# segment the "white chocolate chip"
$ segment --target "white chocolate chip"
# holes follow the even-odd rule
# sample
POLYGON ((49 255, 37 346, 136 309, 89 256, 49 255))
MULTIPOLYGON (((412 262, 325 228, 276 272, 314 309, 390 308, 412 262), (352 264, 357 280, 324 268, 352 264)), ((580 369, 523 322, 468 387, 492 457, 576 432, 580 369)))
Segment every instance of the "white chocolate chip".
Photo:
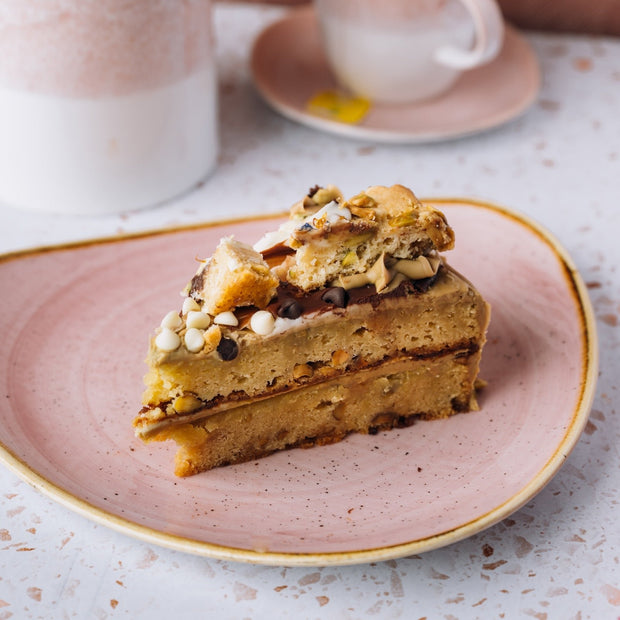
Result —
POLYGON ((178 329, 182 324, 182 320, 178 313, 174 311, 169 311, 161 321, 161 327, 166 328, 173 330, 178 329))
POLYGON ((186 327, 191 328, 206 329, 211 324, 211 319, 209 315, 204 313, 200 311, 190 310, 187 314, 186 323, 186 327))
POLYGON ((259 310, 253 314, 250 320, 250 328, 256 333, 260 335, 268 335, 274 330, 275 320, 273 316, 269 311, 259 310))
POLYGON ((163 327, 155 339, 155 344, 157 348, 163 351, 170 352, 175 350, 181 345, 181 340, 178 334, 168 327, 163 327))
POLYGON ((198 303, 191 297, 186 297, 183 302, 182 311, 183 315, 187 315, 192 311, 199 311, 200 307, 198 303))
POLYGON ((199 352, 205 345, 204 333, 199 329, 193 327, 186 330, 184 337, 185 346, 187 350, 193 353, 199 352))
POLYGON ((218 314, 214 317, 214 323, 218 325, 234 326, 238 326, 238 320, 232 311, 225 311, 218 314))

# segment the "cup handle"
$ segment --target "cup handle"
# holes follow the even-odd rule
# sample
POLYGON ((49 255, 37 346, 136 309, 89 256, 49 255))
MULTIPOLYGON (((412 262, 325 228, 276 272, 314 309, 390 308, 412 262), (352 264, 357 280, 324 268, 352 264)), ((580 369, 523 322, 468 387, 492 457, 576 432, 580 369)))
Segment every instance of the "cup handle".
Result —
POLYGON ((504 21, 500 9, 494 0, 460 0, 466 7, 474 21, 476 40, 474 48, 467 50, 453 46, 445 46, 438 49, 434 55, 435 60, 441 64, 458 69, 464 70, 473 68, 486 63, 494 59, 500 51, 504 35, 504 21))

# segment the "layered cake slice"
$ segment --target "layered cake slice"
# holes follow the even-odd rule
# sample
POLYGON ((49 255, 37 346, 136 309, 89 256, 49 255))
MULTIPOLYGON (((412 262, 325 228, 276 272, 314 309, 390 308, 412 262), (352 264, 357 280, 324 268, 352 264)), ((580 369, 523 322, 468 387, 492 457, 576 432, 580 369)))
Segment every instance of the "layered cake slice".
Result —
POLYGON ((229 237, 222 239, 209 260, 202 262, 184 292, 182 307, 167 314, 151 338, 142 408, 134 421, 135 433, 145 441, 174 439, 178 445, 175 474, 183 476, 264 456, 278 450, 337 442, 352 432, 371 433, 412 424, 416 418, 435 419, 476 409, 475 388, 490 309, 471 283, 449 266, 439 253, 453 248, 454 234, 441 211, 421 203, 409 189, 398 185, 390 187, 374 186, 346 201, 336 187, 314 188, 291 208, 290 217, 280 228, 258 240, 253 247, 229 237))

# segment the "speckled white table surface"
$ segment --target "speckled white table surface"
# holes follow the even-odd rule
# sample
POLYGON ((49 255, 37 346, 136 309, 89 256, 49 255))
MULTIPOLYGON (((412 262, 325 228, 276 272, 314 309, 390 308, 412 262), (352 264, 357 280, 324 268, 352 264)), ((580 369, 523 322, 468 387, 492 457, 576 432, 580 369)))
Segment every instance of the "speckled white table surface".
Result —
POLYGON ((620 397, 618 393, 620 370, 620 206, 620 40, 568 35, 527 34, 542 63, 543 83, 538 100, 525 115, 501 127, 469 138, 430 145, 386 146, 340 139, 286 121, 264 105, 252 87, 248 66, 250 43, 263 26, 280 15, 282 9, 227 5, 216 9, 221 98, 221 154, 217 170, 203 186, 171 204, 135 213, 96 217, 37 215, 0 205, 0 252, 238 215, 282 211, 312 184, 335 182, 348 194, 370 184, 405 183, 422 196, 457 196, 484 199, 520 210, 549 228, 569 251, 588 286, 596 313, 600 340, 600 376, 594 405, 586 430, 562 469, 536 497, 508 519, 464 541, 417 556, 374 564, 321 568, 269 567, 207 559, 145 544, 90 521, 45 497, 4 468, 0 468, 0 618, 264 618, 501 618, 574 619, 620 617, 620 397))

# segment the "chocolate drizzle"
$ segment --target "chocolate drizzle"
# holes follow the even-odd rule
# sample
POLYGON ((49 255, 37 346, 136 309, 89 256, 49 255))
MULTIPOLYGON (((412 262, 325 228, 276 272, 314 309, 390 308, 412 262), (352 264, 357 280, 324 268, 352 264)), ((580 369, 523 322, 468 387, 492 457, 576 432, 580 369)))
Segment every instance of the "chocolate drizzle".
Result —
MULTIPOLYGON (((280 282, 277 291, 277 295, 270 303, 267 308, 274 316, 285 318, 294 319, 307 314, 327 312, 358 304, 369 304, 374 308, 378 307, 384 298, 395 298, 426 293, 435 282, 444 267, 440 266, 436 274, 428 278, 417 280, 406 280, 402 282, 394 289, 387 293, 377 293, 375 285, 370 284, 344 291, 347 296, 343 306, 333 300, 331 291, 342 287, 322 288, 307 292, 287 282, 280 282)), ((239 328, 246 326, 250 317, 258 308, 252 307, 241 307, 234 311, 239 321, 239 328)))

